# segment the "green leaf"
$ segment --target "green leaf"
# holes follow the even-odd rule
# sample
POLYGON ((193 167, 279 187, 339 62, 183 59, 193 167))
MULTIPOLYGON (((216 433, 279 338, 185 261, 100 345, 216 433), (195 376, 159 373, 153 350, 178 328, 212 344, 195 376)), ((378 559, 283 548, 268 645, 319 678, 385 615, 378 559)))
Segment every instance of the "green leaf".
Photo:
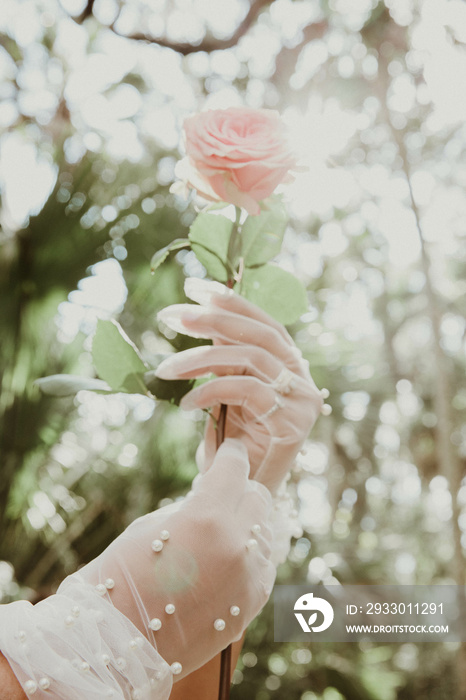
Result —
POLYGON ((144 375, 147 369, 139 355, 136 348, 116 322, 99 320, 92 347, 92 355, 96 371, 100 378, 109 384, 113 391, 128 393, 139 393, 147 395, 144 379, 144 375))
POLYGON ((171 243, 157 251, 151 258, 151 272, 153 273, 166 259, 171 252, 186 247, 190 245, 189 239, 185 238, 179 238, 172 241, 171 243))
POLYGON ((267 312, 278 321, 286 325, 293 323, 298 320, 301 315, 306 312, 308 307, 306 291, 301 282, 292 274, 273 264, 268 264, 255 268, 245 268, 241 282, 235 286, 235 290, 267 312))
POLYGON ((281 201, 277 200, 270 203, 270 208, 262 210, 260 214, 256 216, 249 216, 243 225, 241 233, 242 247, 242 256, 246 267, 250 267, 264 264, 279 253, 288 221, 288 216, 286 210, 281 201))
POLYGON ((225 282, 229 279, 229 275, 227 262, 228 248, 230 238, 233 227, 233 222, 223 216, 205 213, 198 215, 190 228, 189 237, 192 249, 199 260, 204 266, 211 277, 216 280, 221 282, 225 282))
POLYGON ((37 379, 34 383, 44 394, 59 397, 63 397, 73 395, 82 390, 98 391, 107 393, 112 391, 111 387, 104 381, 95 378, 66 374, 57 374, 37 379))
POLYGON ((150 392, 154 395, 156 399, 169 401, 171 404, 179 405, 182 398, 187 393, 193 388, 195 380, 165 380, 156 376, 154 369, 145 373, 144 378, 145 383, 150 392))

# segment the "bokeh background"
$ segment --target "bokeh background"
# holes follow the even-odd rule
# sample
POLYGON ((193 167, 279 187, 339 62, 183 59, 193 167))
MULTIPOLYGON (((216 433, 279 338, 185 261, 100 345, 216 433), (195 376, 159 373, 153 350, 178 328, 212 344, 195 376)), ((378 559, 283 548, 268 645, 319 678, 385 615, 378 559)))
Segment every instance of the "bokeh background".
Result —
MULTIPOLYGON (((286 191, 291 219, 279 263, 301 277, 309 292, 309 312, 290 330, 309 361, 317 384, 331 391, 332 416, 320 418, 292 477, 303 531, 279 573, 279 583, 465 583, 466 513, 465 349, 466 109, 466 2, 454 0, 88 0, 0 0, 0 354, 1 360, 0 601, 49 596, 64 576, 100 552, 135 517, 184 493, 196 472, 194 456, 203 428, 203 417, 141 396, 103 396, 85 392, 64 400, 41 396, 34 379, 58 372, 93 375, 89 343, 98 318, 116 318, 147 357, 188 346, 187 338, 163 335, 156 324, 156 311, 183 299, 183 276, 205 274, 190 252, 181 251, 151 277, 149 262, 155 250, 186 234, 194 215, 193 206, 168 191, 179 156, 182 119, 194 110, 242 105, 279 109, 290 128, 305 170, 286 191)), ((453 644, 274 644, 271 604, 251 628, 234 677, 233 699, 356 700, 462 699, 466 697, 465 649, 453 644)))

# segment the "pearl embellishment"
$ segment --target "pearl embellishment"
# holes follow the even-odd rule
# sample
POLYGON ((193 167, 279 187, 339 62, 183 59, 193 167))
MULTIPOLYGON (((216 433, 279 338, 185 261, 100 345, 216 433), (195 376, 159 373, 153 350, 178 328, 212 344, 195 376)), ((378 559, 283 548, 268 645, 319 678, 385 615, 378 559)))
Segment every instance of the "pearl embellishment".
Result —
POLYGON ((26 634, 24 630, 20 630, 18 634, 19 641, 23 643, 26 641, 26 634))
POLYGON ((107 654, 103 654, 102 657, 102 662, 106 665, 108 665, 110 662, 110 656, 107 654))
POLYGON ((113 579, 109 578, 107 578, 104 584, 106 588, 106 589, 110 590, 114 588, 115 583, 113 579))
POLYGON ((215 620, 214 625, 215 630, 219 631, 223 631, 225 629, 226 625, 225 621, 223 619, 219 618, 215 620))
POLYGON ((261 528, 260 524, 254 524, 251 528, 252 533, 257 535, 261 533, 261 528))
POLYGON ((182 669, 182 667, 181 663, 177 662, 175 662, 171 664, 170 668, 173 675, 177 675, 181 673, 182 669))
POLYGON ((154 618, 150 620, 149 624, 149 628, 155 631, 161 629, 162 625, 162 624, 161 620, 157 618, 154 618))
POLYGON ((48 690, 50 687, 50 680, 46 677, 42 677, 39 682, 39 686, 41 690, 48 690))
POLYGON ((163 544, 162 540, 158 539, 154 539, 151 545, 153 551, 156 552, 160 552, 163 548, 164 544, 163 544))
POLYGON ((175 612, 175 605, 170 603, 165 606, 165 611, 166 613, 171 615, 172 614, 175 612))
POLYGON ((30 694, 34 694, 36 692, 38 687, 36 682, 33 680, 28 680, 25 684, 24 689, 25 687, 26 692, 30 694))
POLYGON ((247 549, 254 549, 258 544, 257 540, 253 538, 252 538, 248 540, 246 544, 247 549))
POLYGON ((323 406, 321 408, 321 414, 325 416, 329 416, 332 412, 332 407, 328 404, 323 404, 323 406))
POLYGON ((143 645, 143 641, 142 637, 135 637, 130 641, 129 645, 131 649, 135 650, 139 648, 143 645))
POLYGON ((169 531, 167 530, 162 530, 160 534, 160 538, 165 541, 169 539, 170 535, 169 531))
POLYGON ((80 613, 80 608, 77 606, 73 606, 71 609, 71 613, 75 618, 79 617, 80 613))
POLYGON ((240 609, 238 606, 234 605, 230 607, 230 614, 233 616, 238 616, 240 613, 240 609))
POLYGON ((107 590, 105 585, 101 583, 100 583, 95 586, 95 588, 96 592, 100 595, 102 596, 106 594, 107 590))
POLYGON ((75 618, 71 615, 70 615, 65 618, 64 623, 66 627, 71 627, 73 626, 75 622, 75 618))

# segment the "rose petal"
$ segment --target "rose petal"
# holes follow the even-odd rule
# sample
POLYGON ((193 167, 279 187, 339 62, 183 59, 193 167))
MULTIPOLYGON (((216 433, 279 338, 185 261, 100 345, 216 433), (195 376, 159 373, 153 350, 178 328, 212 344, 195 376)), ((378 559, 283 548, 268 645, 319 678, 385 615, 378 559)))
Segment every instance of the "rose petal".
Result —
POLYGON ((241 107, 224 110, 211 110, 194 115, 184 121, 186 149, 192 171, 184 180, 211 199, 220 199, 245 208, 250 213, 259 214, 259 201, 271 195, 279 184, 288 180, 290 170, 294 169, 296 160, 285 138, 285 128, 277 112, 272 110, 241 107))

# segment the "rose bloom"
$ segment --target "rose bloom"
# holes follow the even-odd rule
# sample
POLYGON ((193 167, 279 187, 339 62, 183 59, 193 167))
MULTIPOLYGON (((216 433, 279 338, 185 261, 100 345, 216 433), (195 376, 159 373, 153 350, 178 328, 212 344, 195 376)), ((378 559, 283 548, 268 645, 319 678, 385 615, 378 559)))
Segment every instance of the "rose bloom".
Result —
POLYGON ((259 201, 271 195, 280 183, 292 180, 288 172, 295 166, 296 160, 287 141, 284 125, 277 111, 262 109, 240 108, 231 108, 223 110, 211 110, 199 113, 186 119, 184 125, 188 163, 182 161, 176 172, 207 199, 218 199, 246 209, 249 214, 256 215, 260 213, 259 201))

